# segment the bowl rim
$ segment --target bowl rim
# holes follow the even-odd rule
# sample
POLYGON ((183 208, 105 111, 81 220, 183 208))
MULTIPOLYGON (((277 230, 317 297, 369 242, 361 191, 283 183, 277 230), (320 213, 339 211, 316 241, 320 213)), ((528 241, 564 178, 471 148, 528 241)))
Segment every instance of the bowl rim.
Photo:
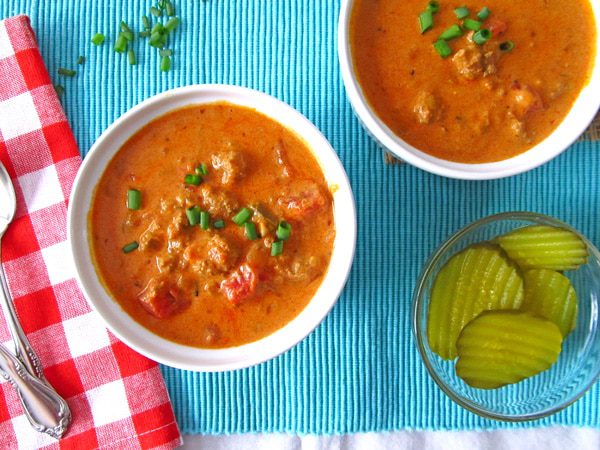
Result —
POLYGON ((505 220, 521 220, 546 225, 561 227, 573 232, 585 242, 589 251, 595 259, 600 261, 600 251, 580 232, 568 224, 556 218, 543 214, 526 211, 510 211, 490 215, 477 220, 465 226, 454 233, 439 246, 426 261, 416 283, 412 298, 412 332, 422 361, 431 377, 441 390, 455 403, 469 411, 485 418, 509 422, 521 422, 541 419, 554 414, 566 408, 581 398, 596 382, 600 377, 600 365, 596 370, 595 376, 572 398, 555 406, 544 409, 538 412, 518 415, 499 414, 480 407, 475 403, 463 398, 455 393, 437 374, 428 358, 424 343, 426 338, 425 332, 419 324, 421 315, 424 307, 423 298, 426 293, 425 284, 438 260, 444 255, 446 251, 466 234, 479 227, 490 223, 505 220))
POLYGON ((85 157, 74 181, 68 206, 67 227, 67 238, 74 263, 77 282, 92 309, 98 313, 107 328, 122 341, 135 350, 153 360, 169 366, 191 371, 216 372, 250 367, 273 358, 295 346, 310 334, 326 317, 337 301, 349 277, 355 253, 357 228, 355 201, 348 175, 334 149, 318 128, 296 109, 272 96, 259 91, 243 87, 223 84, 195 84, 165 91, 140 102, 116 119, 96 140, 85 157), (308 147, 321 167, 327 184, 337 187, 333 192, 336 236, 327 272, 315 294, 300 313, 285 325, 259 340, 238 346, 221 349, 202 349, 175 343, 151 332, 131 318, 112 297, 103 284, 94 266, 88 239, 89 233, 87 220, 92 198, 99 179, 108 163, 126 141, 148 123, 169 112, 188 105, 209 104, 223 101, 251 108, 276 121, 298 136, 308 147))
POLYGON ((439 158, 426 153, 411 145, 395 134, 378 116, 369 104, 358 81, 352 58, 349 38, 351 13, 355 0, 342 0, 338 22, 338 56, 342 78, 349 101, 358 120, 370 136, 386 151, 412 165, 433 174, 456 179, 475 180, 489 180, 513 176, 539 167, 568 149, 583 133, 595 117, 600 107, 600 6, 590 1, 596 27, 596 45, 593 65, 588 80, 575 100, 569 111, 555 129, 540 142, 526 151, 504 160, 485 163, 460 163, 439 158))

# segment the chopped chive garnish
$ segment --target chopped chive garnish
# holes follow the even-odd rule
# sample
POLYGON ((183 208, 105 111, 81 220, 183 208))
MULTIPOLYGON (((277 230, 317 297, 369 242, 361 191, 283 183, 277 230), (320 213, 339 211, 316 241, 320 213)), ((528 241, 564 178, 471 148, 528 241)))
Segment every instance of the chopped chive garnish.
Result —
POLYGON ((463 6, 464 7, 459 7, 454 10, 454 12, 456 16, 459 20, 463 19, 469 16, 470 13, 468 8, 463 6))
POLYGON ((167 21, 164 27, 167 32, 171 32, 172 31, 179 25, 180 21, 178 17, 173 17, 167 21))
POLYGON ((185 175, 184 180, 185 184, 195 185, 199 185, 202 181, 202 177, 196 174, 189 174, 185 175))
POLYGON ((489 16, 491 12, 489 8, 487 6, 483 8, 477 13, 478 20, 479 19, 482 21, 486 20, 489 16))
POLYGON ((64 93, 64 88, 62 85, 58 84, 53 86, 55 87, 54 88, 58 97, 61 97, 64 93))
POLYGON ((150 12, 153 16, 157 17, 161 17, 162 15, 162 11, 154 6, 150 8, 150 12))
POLYGON ((149 19, 146 15, 143 15, 142 18, 142 22, 143 26, 146 30, 151 28, 151 23, 149 19))
POLYGON ((120 28, 122 32, 128 31, 130 32, 132 31, 125 21, 121 21, 120 24, 120 28))
POLYGON ((77 60, 77 64, 79 65, 83 65, 84 64, 86 60, 85 56, 81 55, 80 55, 77 60))
POLYGON ((128 58, 128 61, 130 65, 136 65, 137 63, 136 57, 133 49, 130 49, 127 54, 128 58))
POLYGON ((160 69, 162 72, 166 72, 169 71, 171 65, 171 61, 169 56, 165 56, 161 58, 160 69))
POLYGON ((462 36, 463 32, 459 25, 455 24, 448 28, 440 34, 439 39, 446 40, 451 40, 459 37, 462 36))
POLYGON ((120 33, 123 37, 129 41, 133 41, 134 37, 134 35, 132 31, 124 31, 120 33))
POLYGON ((134 241, 122 247, 122 251, 126 254, 131 252, 137 249, 139 246, 138 242, 134 241))
POLYGON ((253 210, 249 209, 251 208, 243 207, 232 219, 232 221, 237 225, 242 225, 246 222, 251 218, 253 214, 253 210))
POLYGON ((167 16, 169 16, 170 17, 175 15, 175 10, 173 4, 169 1, 168 0, 165 4, 165 9, 167 16))
POLYGON ((208 230, 210 225, 210 216, 208 212, 206 211, 201 211, 200 214, 200 227, 204 230, 208 230))
POLYGON ((152 32, 150 36, 149 45, 153 46, 154 47, 158 47, 162 46, 162 34, 159 32, 152 32))
POLYGON ((146 30, 142 31, 138 33, 139 37, 149 37, 150 35, 150 31, 146 30))
POLYGON ((428 10, 432 12, 432 14, 438 13, 440 6, 438 1, 431 1, 428 3, 427 10, 428 10))
POLYGON ((216 229, 221 229, 225 227, 225 221, 221 219, 220 219, 213 222, 213 227, 216 229))
POLYGON ((204 176, 208 175, 208 169, 206 163, 202 163, 195 168, 195 172, 199 175, 203 175, 204 176))
POLYGON ((164 27, 162 23, 161 22, 157 22, 151 30, 151 33, 161 33, 161 35, 164 31, 164 27))
POLYGON ((100 45, 104 43, 105 37, 102 33, 97 33, 91 38, 91 42, 95 45, 100 45))
POLYGON ((282 254, 283 252, 283 246, 284 242, 282 241, 277 241, 273 243, 271 247, 271 256, 277 256, 282 254))
POLYGON ((499 47, 500 51, 505 52, 510 52, 514 47, 515 46, 513 42, 511 41, 505 41, 500 44, 499 43, 499 47))
POLYGON ((472 38, 475 43, 479 45, 483 45, 485 43, 491 38, 492 34, 490 30, 488 29, 481 29, 473 34, 473 38, 472 38))
POLYGON ((168 56, 172 56, 172 52, 173 53, 171 49, 162 49, 159 51, 159 55, 162 57, 168 56))
POLYGON ((467 29, 469 30, 476 31, 480 30, 482 23, 479 21, 473 19, 467 18, 463 21, 463 26, 467 29))
POLYGON ((419 15, 419 21, 420 29, 422 34, 429 30, 433 27, 433 15, 432 11, 428 10, 426 10, 419 15))
POLYGON ((200 220, 201 212, 198 206, 192 206, 194 207, 187 208, 186 211, 186 215, 190 226, 194 226, 200 223, 200 220))
POLYGON ((58 69, 58 74, 61 75, 70 77, 74 77, 76 75, 76 71, 71 69, 63 68, 62 67, 58 69))
POLYGON ((246 237, 250 240, 256 240, 258 237, 255 224, 252 222, 245 222, 244 225, 246 237))
POLYGON ((279 240, 286 240, 290 237, 291 233, 291 225, 285 221, 281 221, 278 225, 277 229, 276 230, 276 235, 279 240))
POLYGON ((123 53, 126 51, 128 42, 125 36, 121 33, 120 33, 115 43, 114 47, 114 51, 118 53, 123 53))
POLYGON ((141 193, 139 190, 135 189, 129 189, 127 192, 127 208, 131 210, 139 210, 141 207, 141 193))
POLYGON ((442 58, 446 58, 452 54, 452 51, 450 47, 446 41, 442 40, 439 40, 433 44, 433 46, 436 51, 442 58))

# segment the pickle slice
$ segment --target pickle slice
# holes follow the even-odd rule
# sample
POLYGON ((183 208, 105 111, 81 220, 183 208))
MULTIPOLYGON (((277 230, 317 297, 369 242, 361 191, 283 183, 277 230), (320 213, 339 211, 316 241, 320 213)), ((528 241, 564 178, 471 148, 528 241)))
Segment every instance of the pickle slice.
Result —
POLYGON ((470 386, 483 389, 492 389, 518 382, 550 368, 556 361, 561 350, 562 335, 557 325, 550 321, 527 312, 513 311, 486 311, 465 326, 458 340, 457 345, 459 358, 456 364, 456 374, 470 386))
POLYGON ((516 265, 509 261, 498 246, 488 243, 483 243, 472 246, 454 255, 442 268, 434 281, 431 293, 428 313, 427 334, 430 349, 444 359, 453 359, 457 356, 456 341, 464 325, 483 311, 494 309, 519 309, 522 303, 524 294, 523 280, 516 265))
POLYGON ((529 311, 554 322, 559 328, 564 337, 574 329, 576 324, 577 306, 577 298, 576 293, 569 279, 565 276, 553 270, 541 269, 525 271, 524 278, 525 295, 522 310, 529 311))
POLYGON ((587 261, 588 252, 586 244, 574 233, 565 229, 542 225, 534 225, 517 229, 497 238, 496 241, 519 266, 524 269, 548 269, 561 271, 576 269, 587 261))

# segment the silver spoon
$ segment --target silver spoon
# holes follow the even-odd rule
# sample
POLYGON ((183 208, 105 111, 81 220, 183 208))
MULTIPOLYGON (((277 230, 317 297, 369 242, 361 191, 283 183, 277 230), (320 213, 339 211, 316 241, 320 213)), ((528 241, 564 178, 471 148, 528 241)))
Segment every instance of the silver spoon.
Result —
MULTIPOLYGON (((32 348, 18 320, 6 282, 3 269, 0 262, 0 303, 15 347, 15 359, 4 346, 0 346, 0 373, 13 384, 17 391, 27 417, 34 428, 38 431, 46 433, 58 439, 63 435, 71 419, 71 413, 66 402, 50 385, 45 379, 39 358, 32 348)), ((16 197, 11 180, 4 166, 0 162, 0 241, 14 217, 16 210, 16 197)), ((0 247, 0 260, 1 262, 1 245, 0 247)))

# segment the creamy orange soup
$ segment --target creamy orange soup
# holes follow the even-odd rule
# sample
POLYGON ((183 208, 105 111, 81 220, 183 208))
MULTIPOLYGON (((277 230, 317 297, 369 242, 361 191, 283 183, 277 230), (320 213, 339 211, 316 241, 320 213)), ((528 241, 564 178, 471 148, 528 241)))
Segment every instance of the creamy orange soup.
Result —
POLYGON ((335 237, 332 198, 319 165, 303 141, 291 131, 255 110, 226 103, 217 103, 176 110, 153 121, 138 132, 117 152, 99 181, 88 220, 92 238, 91 245, 97 269, 104 283, 114 298, 131 317, 153 332, 170 340, 191 346, 214 348, 234 346, 254 341, 272 333, 290 321, 302 311, 317 290, 327 270, 335 237))
POLYGON ((586 0, 536 0, 522 1, 492 0, 469 2, 439 1, 439 11, 433 15, 434 27, 421 34, 418 17, 429 6, 426 0, 357 0, 352 12, 350 37, 352 57, 359 82, 367 99, 377 114, 394 133, 418 149, 443 159, 468 163, 492 162, 509 158, 525 151, 544 139, 561 123, 589 78, 595 53, 596 30, 590 3, 586 0), (481 45, 475 42, 473 35, 456 16, 454 9, 464 5, 470 9, 469 19, 480 21, 482 29, 490 30, 492 38, 481 45), (462 27, 462 36, 446 41, 452 53, 444 59, 432 47, 442 32, 453 25, 462 27), (486 5, 491 12, 487 20, 479 20, 476 15, 486 5))

